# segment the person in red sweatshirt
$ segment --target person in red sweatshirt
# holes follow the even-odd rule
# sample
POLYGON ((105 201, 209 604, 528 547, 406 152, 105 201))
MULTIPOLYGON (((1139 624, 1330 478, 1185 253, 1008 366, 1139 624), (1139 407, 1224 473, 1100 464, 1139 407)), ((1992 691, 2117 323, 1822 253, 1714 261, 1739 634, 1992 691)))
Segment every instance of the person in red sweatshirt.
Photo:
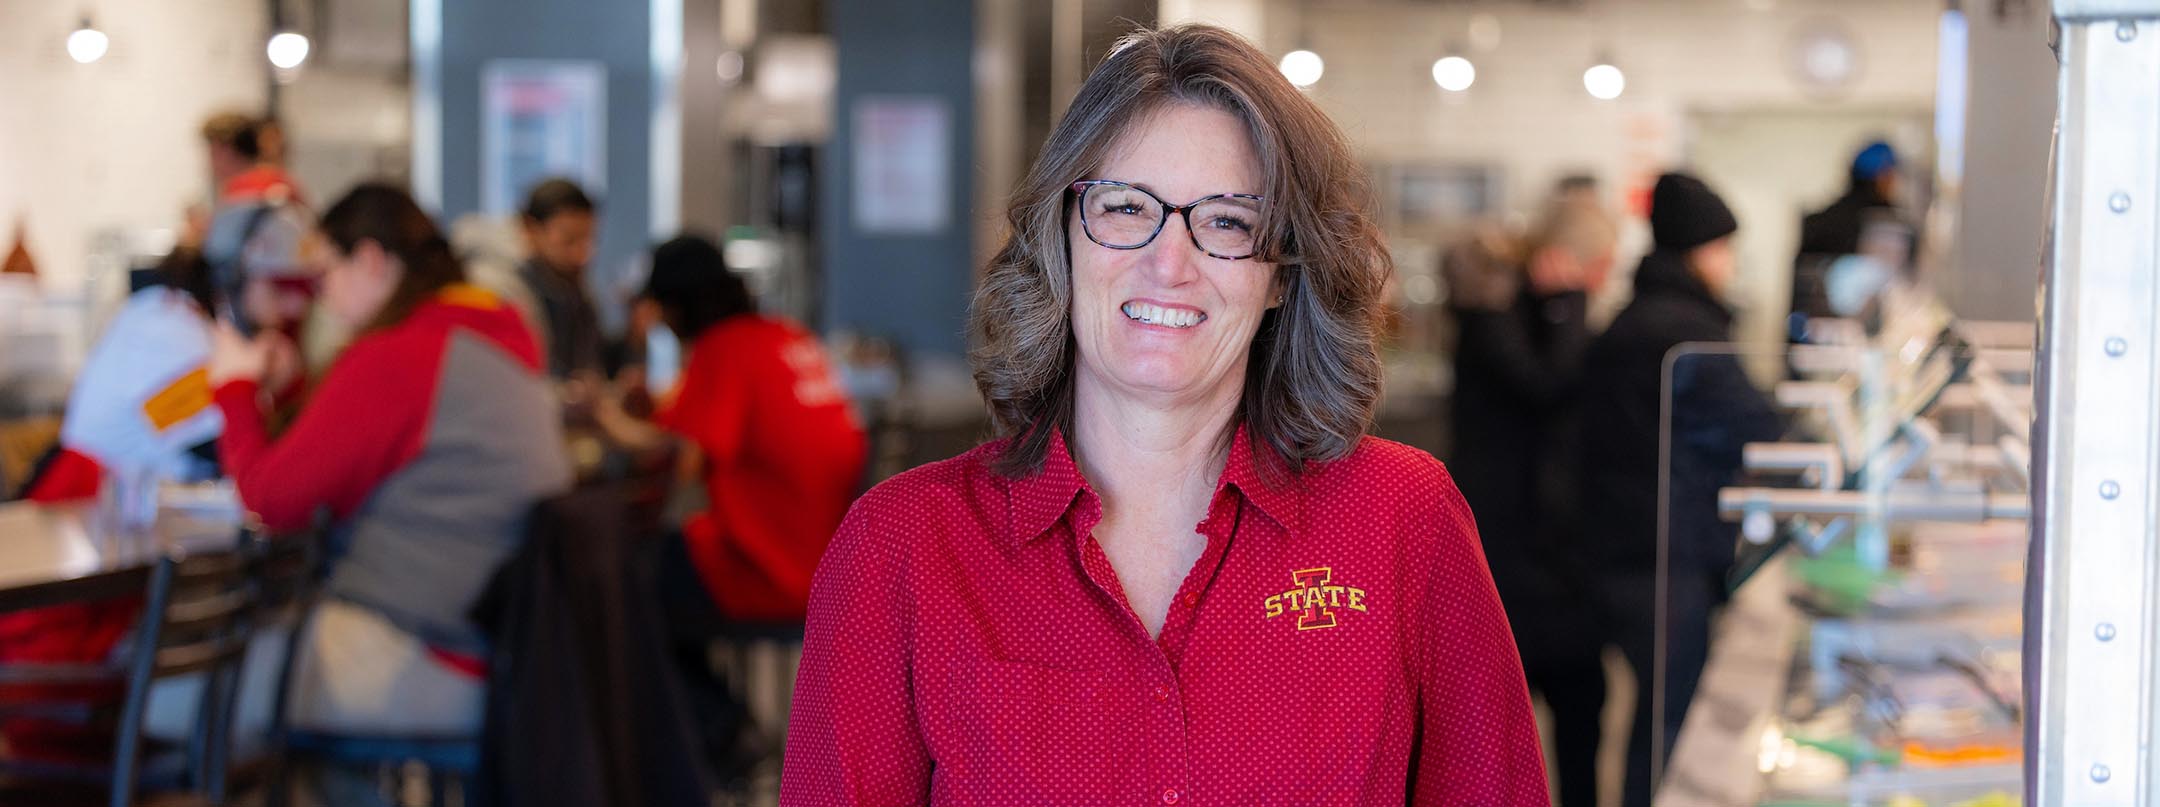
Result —
POLYGON ((292 723, 302 729, 365 734, 471 734, 480 728, 487 645, 465 615, 489 578, 522 541, 531 505, 571 484, 556 407, 545 379, 542 353, 514 308, 465 281, 465 270, 433 223, 406 192, 384 184, 362 184, 329 208, 319 225, 325 269, 321 302, 357 335, 312 390, 294 422, 273 440, 266 428, 262 379, 271 347, 222 323, 214 336, 208 375, 226 422, 219 455, 246 508, 273 532, 305 529, 325 511, 334 521, 327 595, 300 644, 290 698, 292 723))
MULTIPOLYGON (((658 307, 661 319, 689 351, 678 385, 663 400, 654 420, 697 450, 708 508, 682 525, 687 564, 664 564, 663 569, 693 568, 721 618, 737 622, 800 623, 806 610, 812 573, 859 487, 868 449, 865 436, 816 337, 792 321, 760 313, 744 281, 727 267, 722 253, 710 240, 684 235, 655 247, 643 300, 658 307)), ((644 424, 630 423, 617 407, 603 405, 598 413, 604 427, 633 445, 652 442, 631 434, 644 424)))

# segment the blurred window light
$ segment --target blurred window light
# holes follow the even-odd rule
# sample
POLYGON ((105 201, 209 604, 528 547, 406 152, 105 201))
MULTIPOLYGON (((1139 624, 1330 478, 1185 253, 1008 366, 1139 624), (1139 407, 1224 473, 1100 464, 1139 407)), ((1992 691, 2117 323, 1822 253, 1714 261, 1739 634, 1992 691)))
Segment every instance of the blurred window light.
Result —
POLYGON ((277 68, 287 70, 295 69, 304 62, 309 54, 311 45, 307 37, 296 32, 282 32, 270 37, 265 51, 269 60, 277 68))
POLYGON ((1436 61, 1432 67, 1432 78, 1442 89, 1452 92, 1459 92, 1469 89, 1476 80, 1476 68, 1470 60, 1461 56, 1447 56, 1436 61))
POLYGON ((801 36, 772 37, 757 48, 753 85, 761 98, 775 103, 792 104, 824 104, 830 101, 837 81, 836 52, 831 41, 823 37, 801 36))
POLYGON ((70 57, 79 64, 88 64, 98 61, 107 53, 109 46, 109 39, 106 34, 95 28, 89 20, 84 20, 83 25, 68 35, 66 42, 66 48, 70 57))
POLYGON ((1583 75, 1583 83, 1586 90, 1592 96, 1601 100, 1612 100, 1622 96, 1626 86, 1625 76, 1619 68, 1611 64, 1601 63, 1586 70, 1583 75))
POLYGON ((1325 67, 1323 59, 1313 51, 1301 49, 1289 52, 1282 57, 1279 67, 1287 79, 1294 85, 1300 87, 1309 87, 1318 82, 1324 73, 1325 67))

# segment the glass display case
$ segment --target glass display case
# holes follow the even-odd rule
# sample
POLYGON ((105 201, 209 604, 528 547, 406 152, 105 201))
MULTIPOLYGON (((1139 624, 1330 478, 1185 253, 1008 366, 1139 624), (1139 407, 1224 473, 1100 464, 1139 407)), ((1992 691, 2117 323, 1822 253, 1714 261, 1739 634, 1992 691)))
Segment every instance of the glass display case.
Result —
POLYGON ((1715 400, 1690 387, 1740 361, 1732 347, 1686 346, 1667 360, 1658 659, 1656 692, 1686 700, 1684 711, 1660 705, 1679 731, 1656 735, 1660 806, 1765 805, 1928 807, 2017 805, 2022 780, 2021 625, 2027 530, 2031 372, 2030 331, 1957 323, 1932 301, 1916 301, 1867 323, 1829 323, 1819 344, 1792 346, 1767 396, 1779 408, 1782 436, 1770 441, 1752 434, 1715 400), (1707 605, 1681 595, 1710 543, 1734 536, 1721 594, 1707 605), (1689 622, 1708 625, 1709 647, 1690 662, 1689 622), (1692 488, 1719 472, 1714 505, 1692 488))

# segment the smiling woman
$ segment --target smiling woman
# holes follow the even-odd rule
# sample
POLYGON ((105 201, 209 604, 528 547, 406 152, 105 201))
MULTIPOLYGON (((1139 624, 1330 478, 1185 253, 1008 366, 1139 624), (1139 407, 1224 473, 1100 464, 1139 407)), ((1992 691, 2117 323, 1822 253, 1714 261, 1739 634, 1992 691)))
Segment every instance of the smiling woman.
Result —
POLYGON ((1249 43, 1215 27, 1186 26, 1130 35, 1086 81, 1011 202, 1009 237, 974 298, 972 363, 1000 437, 971 453, 892 478, 856 503, 825 556, 812 589, 803 663, 783 771, 782 804, 1100 804, 1549 805, 1522 672, 1466 506, 1443 467, 1424 453, 1365 435, 1380 388, 1376 315, 1390 264, 1370 215, 1362 173, 1335 126, 1249 43))
POLYGON ((1076 376, 1065 354, 1076 323, 1085 319, 1075 300, 1074 264, 1084 257, 1067 243, 1140 251, 1176 216, 1203 258, 1249 258, 1236 272, 1273 281, 1283 312, 1249 335, 1258 361, 1244 365, 1246 384, 1256 393, 1239 408, 1258 443, 1290 466, 1347 455, 1364 432, 1379 394, 1380 366, 1374 345, 1380 294, 1391 268, 1378 230, 1369 217, 1365 176, 1336 126, 1306 97, 1284 80, 1260 80, 1250 69, 1280 79, 1267 57, 1230 33, 1191 26, 1129 40, 1090 76, 1017 192, 1007 220, 1013 235, 990 263, 973 310, 975 372, 1002 435, 1016 438, 1014 448, 998 460, 1001 471, 1022 472, 1039 467, 1051 431, 1069 431, 1076 376), (1197 206, 1216 194, 1236 194, 1205 212, 1231 208, 1249 228, 1250 246, 1209 249, 1217 218, 1171 208, 1165 197, 1197 206), (1229 185, 1199 188, 1179 198, 1157 178, 1118 172, 1120 160, 1219 173, 1229 185), (1136 221, 1149 225, 1145 238, 1090 231, 1100 201, 1137 205, 1136 221))

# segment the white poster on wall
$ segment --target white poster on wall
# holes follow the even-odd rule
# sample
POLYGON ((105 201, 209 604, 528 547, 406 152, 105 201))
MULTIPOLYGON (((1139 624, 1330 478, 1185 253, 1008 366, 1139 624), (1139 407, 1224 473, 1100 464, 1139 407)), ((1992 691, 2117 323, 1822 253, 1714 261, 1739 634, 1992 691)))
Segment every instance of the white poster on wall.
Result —
POLYGON ((517 213, 530 187, 547 178, 570 178, 595 195, 604 191, 606 172, 606 69, 601 62, 577 60, 493 60, 483 68, 483 112, 481 152, 482 211, 495 216, 517 213))
POLYGON ((941 97, 921 95, 871 95, 858 98, 853 105, 853 206, 855 227, 864 233, 887 235, 930 235, 944 232, 950 226, 952 195, 950 174, 952 129, 950 109, 941 97))

